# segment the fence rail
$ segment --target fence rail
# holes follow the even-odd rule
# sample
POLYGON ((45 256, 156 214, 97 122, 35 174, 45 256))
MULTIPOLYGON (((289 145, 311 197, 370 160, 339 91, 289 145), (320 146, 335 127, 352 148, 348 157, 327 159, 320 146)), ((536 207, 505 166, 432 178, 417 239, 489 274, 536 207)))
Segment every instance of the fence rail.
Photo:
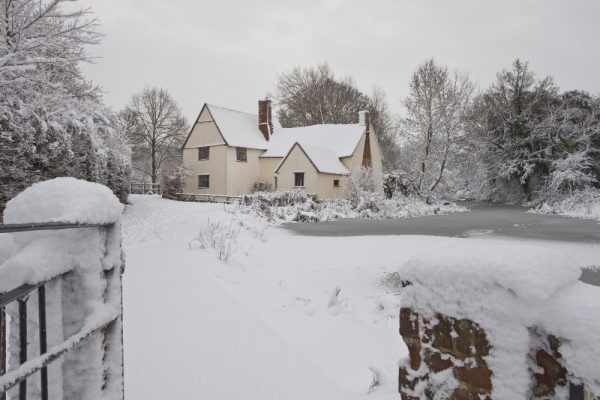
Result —
POLYGON ((58 230, 67 229, 86 228, 109 227, 113 225, 112 223, 108 224, 85 224, 75 223, 53 222, 49 222, 45 223, 36 223, 14 224, 0 224, 0 233, 14 233, 27 231, 48 230, 58 230))
POLYGON ((241 202, 244 198, 244 196, 223 195, 205 194, 183 193, 176 193, 176 199, 181 201, 198 202, 223 203, 231 204, 235 202, 241 202))
POLYGON ((133 183, 133 181, 130 185, 130 194, 146 194, 150 192, 157 194, 162 194, 162 187, 160 183, 133 183))
MULTIPOLYGON (((55 361, 78 345, 85 339, 103 329, 107 328, 117 320, 121 314, 121 310, 116 308, 101 318, 94 315, 87 317, 80 331, 63 340, 61 344, 54 346, 49 350, 47 344, 46 319, 46 284, 53 281, 63 278, 71 272, 67 272, 35 284, 25 284, 16 288, 0 294, 0 399, 5 400, 7 391, 19 384, 19 400, 27 400, 27 378, 36 373, 40 372, 40 392, 42 400, 48 400, 48 365, 55 361), (7 345, 8 344, 6 307, 15 301, 18 306, 19 367, 7 373, 7 345), (27 307, 29 296, 36 289, 38 293, 39 349, 39 356, 28 360, 27 307)), ((115 224, 85 224, 52 222, 46 223, 12 224, 0 225, 0 233, 14 233, 30 231, 85 228, 110 228, 115 224)), ((116 272, 114 267, 105 271, 105 277, 116 272)))

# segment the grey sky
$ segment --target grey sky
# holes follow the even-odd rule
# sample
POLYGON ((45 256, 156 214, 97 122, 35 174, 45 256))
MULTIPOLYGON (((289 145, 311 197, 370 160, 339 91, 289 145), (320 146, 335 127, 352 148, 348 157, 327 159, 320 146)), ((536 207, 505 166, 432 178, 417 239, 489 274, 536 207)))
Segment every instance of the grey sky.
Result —
POLYGON ((105 103, 120 110, 134 94, 148 85, 166 88, 180 104, 186 116, 193 121, 204 102, 244 111, 257 113, 257 101, 273 88, 277 73, 288 71, 296 66, 313 66, 326 60, 337 75, 353 75, 360 89, 370 94, 373 83, 381 86, 387 93, 392 111, 400 110, 399 98, 407 94, 409 77, 418 64, 432 56, 442 63, 468 72, 483 87, 487 87, 502 68, 509 68, 515 58, 529 61, 530 68, 540 76, 553 75, 561 90, 580 89, 596 94, 600 93, 600 23, 600 1, 483 1, 306 0, 218 1, 174 0, 81 0, 75 5, 92 7, 101 21, 101 31, 107 35, 101 45, 88 49, 92 55, 102 57, 93 65, 83 65, 86 76, 105 88, 105 103))

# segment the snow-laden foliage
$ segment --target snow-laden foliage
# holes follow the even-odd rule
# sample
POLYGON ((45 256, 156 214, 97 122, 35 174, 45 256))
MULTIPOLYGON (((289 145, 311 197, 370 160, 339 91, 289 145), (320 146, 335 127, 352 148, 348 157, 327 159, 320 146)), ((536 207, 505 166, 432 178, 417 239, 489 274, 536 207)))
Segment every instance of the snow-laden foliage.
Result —
POLYGON ((187 180, 192 174, 189 168, 184 164, 180 164, 163 172, 161 176, 161 185, 162 193, 171 196, 173 196, 178 193, 182 193, 184 187, 187 180))
POLYGON ((415 183, 409 178, 407 174, 399 170, 397 170, 383 176, 384 186, 384 191, 387 198, 392 198, 396 192, 405 196, 415 195, 418 193, 418 189, 415 183))
POLYGON ((342 180, 342 191, 345 198, 348 198, 353 207, 357 207, 364 198, 372 197, 372 194, 381 192, 381 188, 383 187, 383 178, 378 172, 371 168, 361 166, 354 169, 350 174, 345 176, 342 180))
POLYGON ((403 102, 406 117, 401 119, 402 155, 398 166, 424 197, 430 192, 454 199, 467 198, 524 204, 554 203, 577 190, 600 186, 600 98, 578 90, 561 93, 551 77, 539 78, 530 70, 527 62, 516 60, 510 69, 503 69, 489 88, 478 94, 465 74, 450 74, 445 67, 429 59, 415 71, 410 82, 411 92, 403 102))
POLYGON ((99 88, 93 86, 83 78, 77 63, 89 59, 84 50, 83 45, 98 43, 101 35, 96 32, 97 25, 95 19, 88 19, 91 11, 62 12, 61 5, 65 0, 44 1, 30 0, 15 0, 0 3, 3 18, 0 24, 0 83, 3 94, 0 99, 0 210, 4 209, 5 202, 33 183, 61 176, 70 176, 107 185, 124 203, 127 198, 129 182, 130 152, 123 135, 123 127, 119 117, 102 103, 99 88))
POLYGON ((466 155, 465 159, 477 158, 465 172, 465 180, 471 180, 469 172, 479 169, 486 172, 478 177, 479 182, 475 185, 490 198, 502 201, 539 203, 552 200, 574 190, 597 184, 599 175, 600 103, 599 99, 581 91, 571 91, 560 94, 551 77, 537 79, 526 63, 516 60, 511 70, 503 70, 489 89, 476 101, 475 120, 478 143, 470 147, 476 151, 466 155))
POLYGON ((316 200, 311 196, 299 190, 290 189, 278 191, 274 193, 258 193, 245 197, 241 205, 225 206, 225 210, 236 215, 250 214, 265 219, 271 223, 278 224, 289 222, 321 222, 347 218, 387 219, 400 218, 407 218, 461 211, 466 211, 466 209, 455 204, 441 201, 435 201, 429 204, 417 196, 403 196, 399 193, 389 200, 383 193, 363 192, 355 205, 348 199, 334 199, 316 200))
POLYGON ((257 192, 266 192, 270 191, 272 186, 271 183, 267 182, 259 181, 260 182, 255 182, 253 186, 252 192, 256 193, 257 192))
POLYGON ((554 201, 545 202, 535 208, 528 212, 544 214, 554 214, 587 219, 592 219, 600 221, 600 192, 596 189, 586 188, 582 190, 577 190, 570 194, 554 201))

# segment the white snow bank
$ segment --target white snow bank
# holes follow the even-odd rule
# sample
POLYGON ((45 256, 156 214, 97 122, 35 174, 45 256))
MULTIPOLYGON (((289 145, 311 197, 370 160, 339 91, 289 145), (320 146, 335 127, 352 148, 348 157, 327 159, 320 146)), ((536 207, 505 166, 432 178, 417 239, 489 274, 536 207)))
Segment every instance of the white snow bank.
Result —
POLYGON ((527 356, 530 350, 530 328, 541 328, 546 334, 553 334, 561 340, 560 351, 567 370, 593 391, 600 389, 600 368, 596 367, 600 356, 600 321, 597 317, 600 313, 600 289, 578 281, 581 271, 576 262, 561 252, 530 246, 510 246, 478 245, 442 249, 413 256, 400 270, 401 279, 413 282, 403 293, 403 307, 408 307, 434 321, 436 312, 458 319, 467 318, 479 324, 485 331, 492 349, 486 361, 492 372, 493 398, 526 398, 530 385, 527 356))
POLYGON ((59 222, 100 224, 114 222, 120 219, 123 207, 110 189, 103 185, 75 179, 70 177, 62 177, 34 184, 8 202, 4 214, 4 223, 8 224, 42 222, 59 222))
POLYGON ((549 214, 556 214, 574 218, 589 219, 600 221, 600 191, 596 189, 588 189, 575 191, 572 195, 565 198, 559 201, 545 203, 535 208, 529 210, 530 213, 549 214))

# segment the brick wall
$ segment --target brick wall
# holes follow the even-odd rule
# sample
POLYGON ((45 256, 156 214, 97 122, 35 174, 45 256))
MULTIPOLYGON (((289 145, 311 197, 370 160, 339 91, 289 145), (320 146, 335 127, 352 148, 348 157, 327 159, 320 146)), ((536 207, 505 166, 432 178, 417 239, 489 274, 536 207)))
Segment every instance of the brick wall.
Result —
MULTIPOLYGON (((423 393, 426 399, 434 399, 438 379, 432 379, 433 375, 447 370, 458 381, 458 385, 448 398, 452 400, 491 400, 493 371, 488 367, 486 359, 492 348, 488 341, 486 333, 479 325, 467 319, 457 319, 438 314, 430 321, 409 308, 402 308, 400 312, 400 333, 409 350, 409 357, 406 364, 401 367, 400 374, 401 383, 400 390, 402 400, 419 400, 423 398, 414 396, 416 388, 424 385, 423 393)), ((559 351, 561 340, 552 334, 548 334, 538 329, 530 329, 531 343, 529 357, 531 388, 531 399, 541 399, 564 398, 569 389, 568 371, 563 365, 562 356, 559 351)), ((598 399, 593 394, 585 393, 585 400, 598 399)))

